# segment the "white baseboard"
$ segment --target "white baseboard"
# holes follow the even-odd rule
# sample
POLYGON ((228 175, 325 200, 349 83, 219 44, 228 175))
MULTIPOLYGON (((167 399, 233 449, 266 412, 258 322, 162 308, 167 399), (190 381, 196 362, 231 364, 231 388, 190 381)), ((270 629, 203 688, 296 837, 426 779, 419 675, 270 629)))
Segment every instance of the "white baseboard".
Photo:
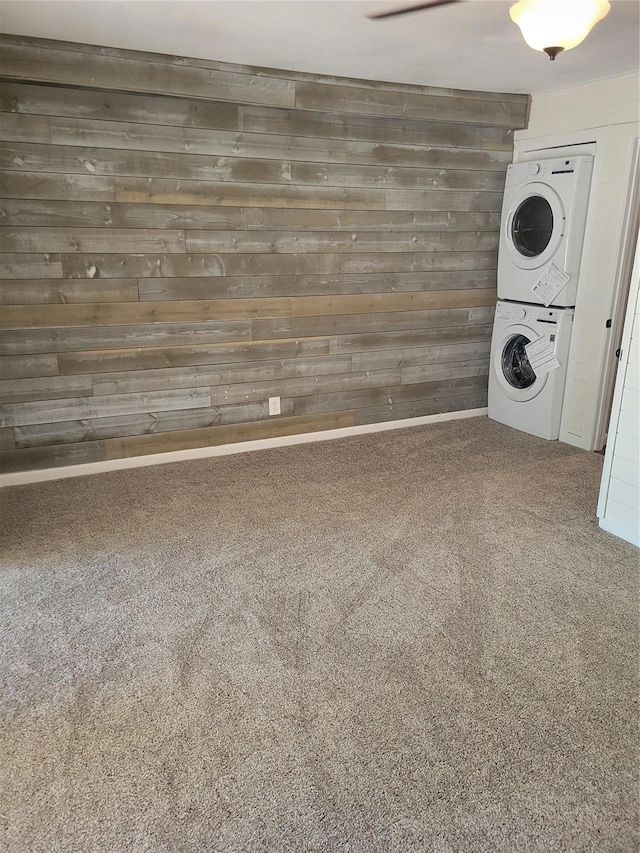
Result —
POLYGON ((417 426, 486 415, 487 407, 432 415, 380 423, 376 423, 308 433, 191 449, 126 458, 121 458, 107 461, 12 473, 0 474, 0 488, 141 467, 216 456, 221 456, 334 439, 351 436, 417 426))

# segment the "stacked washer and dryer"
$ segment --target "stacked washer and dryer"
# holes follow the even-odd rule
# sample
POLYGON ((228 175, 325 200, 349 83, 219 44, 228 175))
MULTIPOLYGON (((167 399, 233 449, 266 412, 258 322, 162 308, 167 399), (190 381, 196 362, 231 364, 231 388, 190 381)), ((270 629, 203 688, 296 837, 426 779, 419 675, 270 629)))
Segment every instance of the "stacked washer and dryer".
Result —
POLYGON ((578 156, 512 164, 508 167, 502 211, 499 247, 497 284, 498 294, 491 349, 488 412, 490 418, 533 435, 552 440, 559 436, 570 343, 587 214, 593 162, 592 156, 578 156))

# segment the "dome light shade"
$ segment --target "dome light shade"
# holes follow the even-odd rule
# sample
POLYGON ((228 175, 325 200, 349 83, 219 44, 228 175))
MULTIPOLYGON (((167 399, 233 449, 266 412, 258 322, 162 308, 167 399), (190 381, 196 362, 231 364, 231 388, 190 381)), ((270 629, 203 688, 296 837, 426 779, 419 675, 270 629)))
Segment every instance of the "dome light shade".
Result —
POLYGON ((520 28, 525 41, 534 49, 547 52, 552 60, 560 51, 572 49, 583 41, 596 23, 605 17, 610 8, 609 0, 520 0, 510 8, 510 17, 520 28))

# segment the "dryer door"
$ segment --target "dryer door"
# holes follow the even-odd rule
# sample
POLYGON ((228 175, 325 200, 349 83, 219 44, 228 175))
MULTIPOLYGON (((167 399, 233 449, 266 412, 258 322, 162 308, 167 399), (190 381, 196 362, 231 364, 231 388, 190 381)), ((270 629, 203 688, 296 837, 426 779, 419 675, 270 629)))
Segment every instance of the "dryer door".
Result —
POLYGON ((521 325, 512 325, 504 329, 494 342, 492 357, 492 367, 500 389, 505 396, 516 402, 527 402, 536 397, 546 385, 548 374, 537 376, 530 364, 525 349, 525 345, 538 338, 539 334, 527 326, 521 325))
POLYGON ((542 183, 531 183, 524 186, 512 197, 507 217, 504 222, 503 244, 506 248, 513 264, 523 269, 534 269, 545 265, 551 261, 560 244, 565 231, 565 211, 559 196, 551 187, 542 183))

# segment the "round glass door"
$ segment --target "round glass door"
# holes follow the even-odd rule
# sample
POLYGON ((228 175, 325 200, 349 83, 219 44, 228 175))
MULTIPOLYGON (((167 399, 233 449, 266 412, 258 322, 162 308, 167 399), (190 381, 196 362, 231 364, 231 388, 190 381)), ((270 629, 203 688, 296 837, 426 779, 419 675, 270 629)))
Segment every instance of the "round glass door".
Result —
POLYGON ((551 206, 546 199, 538 195, 533 195, 526 198, 518 207, 513 217, 511 228, 511 236, 514 246, 520 254, 527 258, 534 258, 542 254, 548 246, 553 234, 554 218, 551 206))
POLYGON ((537 377, 529 362, 524 346, 530 343, 530 339, 521 333, 510 337, 503 348, 501 360, 502 371, 505 378, 511 387, 520 390, 526 389, 533 385, 537 377))

